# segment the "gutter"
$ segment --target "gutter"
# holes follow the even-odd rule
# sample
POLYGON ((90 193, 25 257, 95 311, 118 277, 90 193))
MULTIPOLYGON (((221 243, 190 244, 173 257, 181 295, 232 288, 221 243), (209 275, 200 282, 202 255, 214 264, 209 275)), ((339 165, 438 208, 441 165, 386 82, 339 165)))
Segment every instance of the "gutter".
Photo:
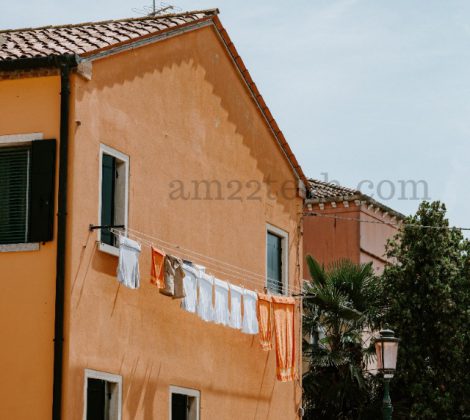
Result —
POLYGON ((76 67, 81 59, 76 54, 67 54, 65 55, 55 55, 43 57, 36 57, 12 59, 8 59, 0 60, 0 71, 28 70, 47 67, 54 67, 61 68, 64 64, 70 68, 76 67))
POLYGON ((399 220, 405 219, 405 215, 377 201, 371 197, 358 191, 357 193, 352 195, 346 196, 335 196, 324 198, 310 198, 305 200, 305 205, 314 204, 324 204, 334 202, 341 202, 346 201, 350 202, 355 201, 359 201, 363 204, 369 204, 379 208, 383 211, 388 213, 399 220))
POLYGON ((50 67, 59 68, 61 81, 60 126, 59 159, 58 192, 58 212, 57 235, 55 315, 54 332, 54 352, 53 385, 52 420, 61 420, 62 399, 63 353, 64 331, 64 307, 65 293, 66 241, 67 193, 68 169, 69 116, 70 104, 70 71, 77 67, 80 59, 77 55, 71 55, 41 57, 35 58, 24 58, 0 61, 0 70, 7 71, 23 70, 50 67))

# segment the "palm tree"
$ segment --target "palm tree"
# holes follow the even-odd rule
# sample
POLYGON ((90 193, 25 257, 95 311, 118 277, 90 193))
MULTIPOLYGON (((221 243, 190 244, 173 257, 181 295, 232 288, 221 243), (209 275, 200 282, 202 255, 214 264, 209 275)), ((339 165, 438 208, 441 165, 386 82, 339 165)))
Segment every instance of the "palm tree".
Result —
POLYGON ((372 264, 355 264, 348 260, 342 260, 333 264, 326 269, 310 256, 306 257, 312 281, 304 285, 304 309, 303 328, 309 337, 304 342, 304 358, 308 368, 303 377, 305 404, 308 418, 337 419, 351 419, 368 418, 368 412, 371 408, 371 401, 375 396, 376 387, 374 378, 366 372, 366 367, 372 355, 373 348, 364 348, 364 332, 374 330, 381 315, 381 296, 380 283, 373 273, 372 264))

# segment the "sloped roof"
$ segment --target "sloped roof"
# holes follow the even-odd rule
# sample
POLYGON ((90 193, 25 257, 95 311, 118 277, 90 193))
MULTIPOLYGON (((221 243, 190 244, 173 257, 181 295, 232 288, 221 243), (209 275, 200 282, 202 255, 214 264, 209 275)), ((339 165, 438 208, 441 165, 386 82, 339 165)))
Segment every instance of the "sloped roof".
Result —
POLYGON ((309 180, 312 191, 312 198, 325 199, 330 199, 334 198, 338 199, 346 199, 357 196, 361 195, 360 191, 338 185, 339 184, 330 183, 317 180, 311 179, 309 180))
POLYGON ((309 183, 292 151, 249 73, 228 34, 218 17, 218 9, 204 10, 148 17, 85 23, 79 24, 7 30, 0 31, 0 67, 8 70, 15 70, 11 65, 15 62, 46 59, 63 56, 77 56, 79 60, 92 56, 96 57, 103 51, 117 49, 124 45, 129 44, 176 30, 193 27, 208 21, 213 24, 233 61, 272 132, 278 144, 297 177, 302 181, 306 189, 309 190, 309 183))
POLYGON ((365 202, 379 208, 385 212, 391 214, 399 219, 403 219, 405 216, 401 213, 379 202, 358 190, 346 187, 333 183, 326 182, 313 179, 309 179, 311 198, 306 202, 315 203, 323 203, 338 202, 359 200, 360 201, 365 202))
POLYGON ((217 13, 217 9, 213 9, 179 14, 106 21, 56 26, 47 26, 38 28, 20 29, 0 31, 0 60, 12 60, 22 58, 45 57, 53 55, 75 54, 82 56, 102 50, 125 42, 129 42, 143 37, 170 29, 178 28, 209 18, 217 13))

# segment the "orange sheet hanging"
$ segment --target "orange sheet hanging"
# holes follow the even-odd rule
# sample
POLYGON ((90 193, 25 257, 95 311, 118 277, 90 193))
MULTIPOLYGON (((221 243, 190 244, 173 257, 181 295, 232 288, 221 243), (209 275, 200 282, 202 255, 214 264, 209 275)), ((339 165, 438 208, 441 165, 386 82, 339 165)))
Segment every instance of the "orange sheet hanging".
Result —
POLYGON ((151 283, 155 285, 160 289, 165 288, 164 273, 164 261, 166 254, 161 250, 155 247, 151 247, 151 257, 152 255, 151 262, 151 283))
POLYGON ((273 330, 272 303, 272 296, 262 293, 258 293, 258 313, 259 335, 260 343, 263 350, 268 351, 273 348, 273 342, 272 338, 273 330))
POLYGON ((295 299, 291 297, 281 296, 272 296, 272 302, 274 318, 274 323, 276 347, 277 375, 278 380, 285 382, 294 380, 296 376, 295 334, 294 320, 295 308, 295 299))

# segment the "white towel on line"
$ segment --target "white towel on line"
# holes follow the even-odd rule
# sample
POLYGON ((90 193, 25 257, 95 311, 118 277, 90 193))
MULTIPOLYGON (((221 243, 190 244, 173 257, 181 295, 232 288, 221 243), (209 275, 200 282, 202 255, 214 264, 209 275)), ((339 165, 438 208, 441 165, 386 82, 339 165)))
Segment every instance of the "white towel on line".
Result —
POLYGON ((259 330, 257 315, 257 293, 253 291, 245 289, 243 293, 243 306, 244 310, 243 319, 243 325, 242 332, 249 334, 258 334, 259 330))
POLYGON ((230 320, 229 327, 236 329, 242 329, 242 319, 241 306, 243 290, 241 287, 230 284, 229 286, 230 290, 230 308, 231 306, 230 315, 230 320))
POLYGON ((183 268, 185 272, 185 276, 183 280, 183 285, 185 297, 181 303, 181 307, 185 310, 192 313, 196 313, 197 299, 197 283, 198 285, 197 276, 197 270, 192 266, 184 263, 183 268))
POLYGON ((128 288, 135 289, 139 288, 140 284, 139 263, 138 259, 141 251, 141 247, 139 243, 124 236, 119 236, 119 259, 117 271, 117 277, 118 281, 128 288))
POLYGON ((213 296, 213 277, 208 275, 200 270, 198 281, 199 297, 197 305, 197 312, 200 318, 205 321, 210 322, 214 321, 213 296))
POLYGON ((227 282, 215 278, 214 283, 215 294, 214 317, 214 322, 225 326, 229 324, 230 317, 228 303, 228 295, 229 287, 227 282))

